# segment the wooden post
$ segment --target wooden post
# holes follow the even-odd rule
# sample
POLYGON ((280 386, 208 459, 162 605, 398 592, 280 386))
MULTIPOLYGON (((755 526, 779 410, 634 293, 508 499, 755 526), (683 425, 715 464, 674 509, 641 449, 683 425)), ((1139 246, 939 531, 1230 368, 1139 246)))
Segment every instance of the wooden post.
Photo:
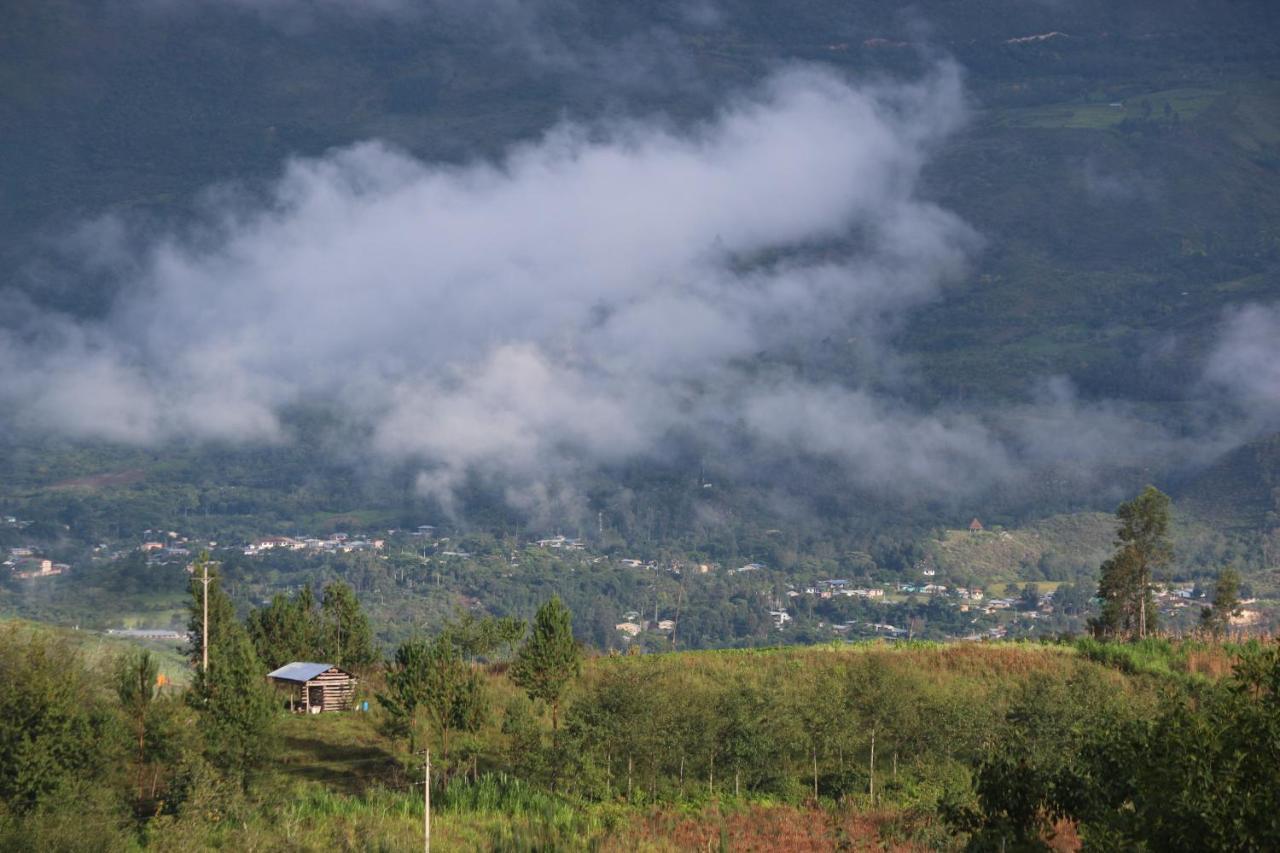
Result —
POLYGON ((201 580, 203 585, 202 606, 203 615, 202 622, 202 672, 208 673, 208 587, 210 580, 208 576, 208 560, 202 560, 203 575, 201 580))
POLYGON ((816 741, 813 747, 813 789, 815 801, 817 801, 819 794, 818 760, 816 741))
POLYGON ((874 727, 871 732, 870 747, 869 786, 871 805, 873 808, 875 804, 875 782, 874 778, 875 768, 875 747, 876 731, 874 727))

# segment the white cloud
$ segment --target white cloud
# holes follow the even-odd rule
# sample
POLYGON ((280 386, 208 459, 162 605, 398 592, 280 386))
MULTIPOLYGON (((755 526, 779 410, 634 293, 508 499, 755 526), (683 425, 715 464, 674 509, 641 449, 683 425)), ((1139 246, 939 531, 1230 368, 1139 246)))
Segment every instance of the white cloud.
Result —
POLYGON ((1267 306, 1252 304, 1227 312, 1215 345, 1208 359, 1204 375, 1207 382, 1226 392, 1242 408, 1247 416, 1262 428, 1274 428, 1280 419, 1280 305, 1267 306))

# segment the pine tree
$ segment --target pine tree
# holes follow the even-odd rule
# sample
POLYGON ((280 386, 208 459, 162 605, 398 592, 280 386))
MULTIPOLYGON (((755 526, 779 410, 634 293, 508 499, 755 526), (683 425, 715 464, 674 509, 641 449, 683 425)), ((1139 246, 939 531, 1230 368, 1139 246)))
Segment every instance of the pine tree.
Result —
MULTIPOLYGON (((204 592, 202 583, 194 579, 190 623, 194 625, 192 659, 197 668, 186 701, 200 713, 206 756, 210 762, 247 788, 253 771, 271 756, 275 741, 273 732, 277 702, 265 680, 266 669, 258 658, 247 632, 235 617, 234 607, 211 569, 212 580, 207 587, 209 620, 209 664, 207 673, 200 668, 200 625, 204 592)), ((203 570, 198 564, 196 577, 203 570)))
POLYGON ((1240 577, 1235 568, 1227 567, 1220 572, 1215 585, 1214 596, 1211 607, 1203 608, 1201 612, 1201 620, 1204 627, 1215 636, 1221 636, 1229 626, 1231 618, 1240 615, 1239 589, 1240 577))
POLYGON ((147 758, 147 744, 148 726, 152 705, 157 693, 158 662, 146 649, 123 655, 116 663, 116 691, 128 723, 136 740, 136 754, 138 786, 137 798, 141 801, 143 794, 143 773, 147 758))
POLYGON ((441 762, 447 762, 451 732, 475 732, 482 723, 488 708, 488 700, 479 671, 461 658, 456 645, 446 636, 431 641, 411 640, 398 648, 387 676, 387 693, 378 695, 379 701, 389 712, 393 733, 409 739, 411 750, 416 750, 417 721, 424 716, 439 738, 441 762))
POLYGON ((513 682, 526 690, 530 698, 544 701, 551 705, 553 731, 558 730, 558 715, 560 701, 568 684, 581 673, 582 653, 573 636, 571 614, 558 597, 553 597, 537 611, 531 634, 519 651, 510 671, 513 682))
POLYGON ((323 627, 310 586, 306 586, 293 598, 282 593, 275 595, 268 606, 251 612, 247 621, 247 628, 257 653, 268 669, 274 669, 293 661, 319 661, 327 655, 322 641, 323 627))
POLYGON ((356 593, 347 583, 333 582, 326 586, 322 603, 323 641, 327 660, 338 666, 353 668, 366 667, 378 661, 381 656, 374 644, 371 630, 367 617, 362 611, 356 593))

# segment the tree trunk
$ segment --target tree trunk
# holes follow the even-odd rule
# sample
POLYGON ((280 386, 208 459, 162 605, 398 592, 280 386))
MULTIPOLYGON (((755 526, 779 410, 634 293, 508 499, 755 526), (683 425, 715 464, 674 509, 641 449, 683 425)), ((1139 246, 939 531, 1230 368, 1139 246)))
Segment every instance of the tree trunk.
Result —
POLYGON ((1140 572, 1139 601, 1139 639, 1145 639, 1146 633, 1146 598, 1147 586, 1145 572, 1140 572))
POLYGON ((710 767, 708 789, 708 795, 711 796, 714 794, 714 753, 713 753, 710 760, 710 767))
POLYGON ((632 798, 633 759, 631 755, 628 756, 627 775, 627 799, 629 803, 632 798))

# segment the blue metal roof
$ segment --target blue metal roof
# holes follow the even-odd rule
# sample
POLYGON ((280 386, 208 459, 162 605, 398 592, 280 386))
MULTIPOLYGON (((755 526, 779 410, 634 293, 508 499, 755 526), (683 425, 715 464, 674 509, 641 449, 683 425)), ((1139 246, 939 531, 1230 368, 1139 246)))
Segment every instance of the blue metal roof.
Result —
POLYGON ((335 666, 331 663, 292 662, 268 674, 269 678, 305 683, 335 666))

